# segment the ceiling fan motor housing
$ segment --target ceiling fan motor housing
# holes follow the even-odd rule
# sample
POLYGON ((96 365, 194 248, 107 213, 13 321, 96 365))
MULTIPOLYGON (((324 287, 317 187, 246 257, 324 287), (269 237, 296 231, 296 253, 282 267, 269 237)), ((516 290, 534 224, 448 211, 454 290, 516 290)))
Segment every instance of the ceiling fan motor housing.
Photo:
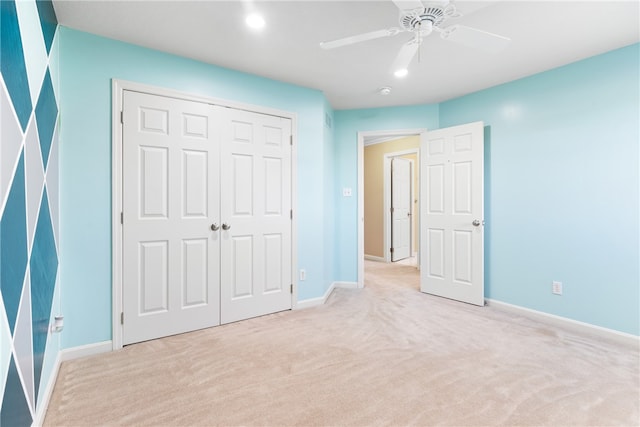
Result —
POLYGON ((446 15, 445 8, 439 5, 433 5, 426 7, 417 9, 403 13, 400 17, 400 24, 405 31, 414 32, 431 32, 432 27, 439 27, 445 19, 446 15))

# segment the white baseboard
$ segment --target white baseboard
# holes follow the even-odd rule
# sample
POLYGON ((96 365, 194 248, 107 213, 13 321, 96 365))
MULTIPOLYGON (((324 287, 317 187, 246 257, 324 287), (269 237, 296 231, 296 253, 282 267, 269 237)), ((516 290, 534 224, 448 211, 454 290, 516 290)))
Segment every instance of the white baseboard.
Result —
POLYGON ((357 282, 333 282, 329 287, 323 296, 315 298, 308 299, 297 302, 294 308, 296 310, 309 308, 325 304, 327 300, 335 288, 355 289, 358 287, 357 282))
POLYGON ((386 262, 386 259, 383 257, 376 256, 370 255, 366 255, 365 253, 364 258, 364 259, 369 260, 381 262, 386 262))
POLYGON ((547 313, 490 299, 486 300, 488 306, 537 320, 551 325, 581 333, 600 337, 617 343, 622 345, 629 346, 637 350, 640 345, 640 337, 630 334, 602 327, 547 313))
POLYGON ((334 282, 333 285, 335 288, 352 289, 357 289, 358 287, 358 283, 356 282, 334 282))
POLYGON ((37 409, 32 423, 32 427, 39 427, 43 425, 49 403, 49 402, 54 390, 61 362, 61 354, 62 353, 58 352, 52 371, 50 375, 49 380, 44 390, 42 391, 40 404, 37 409))
POLYGON ((294 308, 296 310, 309 308, 321 305, 323 305, 329 297, 333 291, 335 287, 335 282, 330 285, 330 287, 326 291, 324 295, 320 297, 303 300, 297 302, 294 308))
POLYGON ((111 340, 80 346, 62 350, 61 352, 61 361, 66 361, 88 356, 95 355, 103 353, 111 352, 113 349, 113 345, 111 340))
POLYGON ((55 387, 60 366, 62 362, 79 358, 108 352, 112 351, 112 340, 62 350, 58 352, 48 383, 41 396, 41 400, 32 423, 32 427, 40 427, 44 422, 49 403, 55 387))

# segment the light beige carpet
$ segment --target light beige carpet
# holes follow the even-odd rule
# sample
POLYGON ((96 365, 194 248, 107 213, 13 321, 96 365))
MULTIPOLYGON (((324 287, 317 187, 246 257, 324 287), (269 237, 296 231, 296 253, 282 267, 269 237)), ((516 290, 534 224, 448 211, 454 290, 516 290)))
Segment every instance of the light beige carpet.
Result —
POLYGON ((476 307, 418 293, 418 275, 414 267, 366 262, 366 288, 358 290, 336 289, 325 306, 297 311, 291 311, 126 347, 121 351, 63 363, 45 421, 46 426, 141 425, 166 426, 209 425, 320 426, 447 425, 463 426, 572 425, 616 426, 640 424, 639 351, 558 329, 488 307, 476 307))

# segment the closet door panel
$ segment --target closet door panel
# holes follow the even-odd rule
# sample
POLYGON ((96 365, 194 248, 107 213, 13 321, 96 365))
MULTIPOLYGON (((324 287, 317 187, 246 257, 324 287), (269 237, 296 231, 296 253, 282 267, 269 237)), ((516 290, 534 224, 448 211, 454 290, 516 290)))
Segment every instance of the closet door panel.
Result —
POLYGON ((213 127, 213 112, 210 105, 125 90, 123 114, 123 303, 123 343, 127 344, 194 330, 219 324, 220 243, 219 232, 211 230, 211 224, 219 221, 219 145, 213 127))
POLYGON ((228 229, 221 232, 221 324, 284 310, 291 308, 291 182, 291 120, 283 118, 232 109, 221 109, 221 220, 228 229))

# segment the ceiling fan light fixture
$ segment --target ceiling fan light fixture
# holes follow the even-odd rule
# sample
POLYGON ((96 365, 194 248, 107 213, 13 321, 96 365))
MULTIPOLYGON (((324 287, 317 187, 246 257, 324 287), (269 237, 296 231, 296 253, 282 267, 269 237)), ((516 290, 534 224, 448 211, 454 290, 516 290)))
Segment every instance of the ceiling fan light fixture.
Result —
POLYGON ((403 68, 399 69, 394 72, 394 76, 398 78, 403 78, 407 76, 408 75, 408 71, 406 68, 403 68))
POLYGON ((254 13, 249 15, 248 15, 245 20, 246 24, 251 28, 257 30, 263 29, 265 25, 265 21, 264 19, 260 14, 254 13))

